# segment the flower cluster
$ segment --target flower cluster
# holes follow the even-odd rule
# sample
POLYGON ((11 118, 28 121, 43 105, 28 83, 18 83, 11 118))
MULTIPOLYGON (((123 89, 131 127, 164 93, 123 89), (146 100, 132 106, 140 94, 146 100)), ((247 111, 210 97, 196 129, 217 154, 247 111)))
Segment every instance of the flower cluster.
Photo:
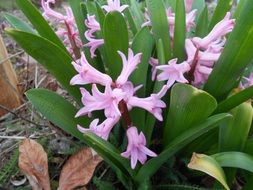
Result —
MULTIPOLYGON (((235 23, 235 19, 230 19, 231 15, 228 11, 223 20, 216 24, 212 30, 206 37, 202 38, 197 37, 189 38, 185 40, 185 48, 187 59, 181 63, 177 63, 177 59, 176 58, 169 61, 167 65, 158 66, 158 61, 154 58, 150 58, 150 63, 153 68, 152 71, 153 71, 152 78, 154 80, 162 81, 166 80, 168 87, 172 86, 174 82, 186 83, 190 83, 195 86, 199 87, 206 82, 210 74, 215 63, 219 58, 223 50, 226 40, 225 36, 233 30, 235 23), (162 71, 162 72, 156 76, 157 69, 162 71), (188 78, 185 78, 184 74, 187 74, 188 78)), ((196 10, 190 11, 192 4, 192 0, 185 0, 186 14, 186 29, 188 33, 194 25, 195 26, 194 22, 196 15, 196 10)), ((169 7, 167 10, 168 21, 170 28, 170 37, 173 45, 174 32, 175 15, 169 7)), ((147 17, 147 22, 143 25, 152 25, 148 16, 147 17)))
MULTIPOLYGON (((79 52, 81 47, 89 47, 91 58, 96 57, 96 50, 104 44, 104 39, 98 37, 101 32, 101 26, 94 15, 88 15, 84 22, 88 30, 83 34, 88 42, 84 45, 80 40, 73 14, 70 8, 65 8, 66 12, 66 16, 51 9, 50 4, 56 2, 53 0, 42 0, 42 6, 44 10, 44 16, 49 19, 54 19, 64 26, 56 32, 64 41, 75 61, 72 63, 78 74, 73 77, 70 82, 71 85, 84 85, 91 84, 91 92, 84 88, 80 88, 83 107, 76 113, 76 117, 85 116, 91 117, 95 111, 103 111, 105 118, 102 122, 97 117, 93 120, 88 128, 78 125, 77 127, 82 133, 91 132, 104 139, 107 140, 114 126, 122 119, 125 123, 127 127, 126 133, 128 140, 127 150, 120 155, 131 159, 131 167, 135 168, 138 160, 143 165, 147 159, 147 156, 154 157, 158 155, 146 147, 146 139, 143 132, 138 133, 138 128, 132 122, 129 113, 134 107, 141 108, 152 114, 157 120, 162 121, 162 109, 167 106, 161 99, 175 82, 184 83, 190 83, 198 87, 205 83, 209 76, 215 63, 219 58, 223 50, 226 40, 225 36, 234 29, 235 20, 230 18, 231 14, 228 12, 224 18, 218 23, 217 23, 209 34, 203 38, 195 37, 189 38, 185 40, 185 45, 186 59, 182 63, 178 63, 178 59, 174 58, 164 65, 160 65, 156 58, 151 57, 149 62, 152 67, 152 80, 163 81, 167 81, 167 84, 162 87, 160 92, 152 94, 146 98, 138 97, 136 93, 143 85, 135 87, 129 79, 130 75, 136 70, 141 61, 142 53, 134 54, 133 50, 129 47, 127 55, 118 50, 118 53, 122 60, 122 70, 115 81, 108 75, 99 71, 88 62, 84 54, 79 52)), ((190 32, 195 25, 195 21, 197 10, 192 10, 192 6, 193 0, 185 0, 186 20, 186 32, 190 32)), ((120 0, 107 0, 107 4, 101 7, 105 12, 118 11, 124 16, 123 12, 129 5, 121 5, 120 0)), ((169 33, 172 47, 174 42, 175 14, 169 6, 166 12, 169 28, 169 33)), ((145 15, 146 20, 141 27, 152 27, 152 23, 146 8, 145 15)), ((247 78, 248 82, 244 87, 252 80, 247 78)))
MULTIPOLYGON (((100 25, 98 21, 96 20, 95 15, 87 15, 87 19, 85 20, 85 24, 88 29, 85 33, 85 36, 89 43, 85 44, 85 47, 90 47, 90 51, 91 55, 92 58, 96 57, 95 51, 101 46, 104 44, 104 40, 102 39, 96 39, 94 35, 94 32, 98 32, 101 31, 100 25)), ((108 0, 108 5, 105 5, 101 7, 108 13, 113 11, 117 11, 121 13, 129 6, 127 5, 120 5, 120 0, 108 0)))
POLYGON ((109 75, 100 72, 89 64, 83 52, 80 59, 72 63, 78 74, 69 82, 73 85, 77 85, 92 84, 92 93, 88 92, 85 88, 81 88, 83 108, 82 108, 77 112, 76 117, 87 115, 91 117, 92 112, 99 110, 103 110, 106 119, 99 125, 99 118, 92 121, 88 129, 78 125, 79 130, 84 133, 90 131, 104 139, 107 140, 112 129, 122 116, 128 127, 127 131, 128 143, 128 147, 126 152, 121 155, 127 157, 131 156, 131 165, 134 169, 138 159, 142 164, 147 159, 146 155, 153 156, 157 155, 145 147, 146 142, 145 137, 142 132, 138 135, 136 126, 134 127, 127 113, 134 107, 138 107, 146 110, 152 114, 159 120, 162 121, 162 108, 167 107, 161 99, 165 94, 168 89, 166 85, 162 88, 160 92, 156 94, 152 94, 146 98, 140 98, 136 96, 136 92, 141 86, 134 87, 131 81, 128 80, 129 76, 134 72, 141 60, 141 53, 134 55, 133 51, 129 49, 127 58, 122 52, 118 51, 119 55, 121 56, 123 65, 122 70, 116 81, 113 81, 109 75), (97 85, 103 86, 105 91, 101 92, 99 89, 97 85))
POLYGON ((61 38, 68 49, 68 50, 75 60, 80 58, 80 49, 83 45, 79 37, 79 33, 76 25, 74 16, 70 7, 65 7, 66 15, 64 15, 60 13, 53 10, 50 6, 50 4, 54 4, 56 0, 41 0, 41 4, 44 12, 43 15, 45 18, 51 21, 55 21, 62 25, 56 32, 57 35, 61 38))

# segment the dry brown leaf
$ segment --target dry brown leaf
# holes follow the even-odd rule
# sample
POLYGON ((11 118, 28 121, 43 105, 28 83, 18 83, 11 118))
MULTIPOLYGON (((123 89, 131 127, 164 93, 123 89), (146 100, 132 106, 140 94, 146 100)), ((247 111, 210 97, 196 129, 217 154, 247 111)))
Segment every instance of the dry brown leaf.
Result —
POLYGON ((20 169, 27 177, 33 189, 34 190, 50 190, 50 183, 48 171, 48 166, 47 153, 46 153, 41 145, 35 141, 30 139, 27 139, 23 140, 19 147, 19 162, 18 164, 20 169))
POLYGON ((102 161, 101 157, 97 155, 93 156, 90 148, 85 148, 70 157, 69 159, 65 164, 62 169, 59 182, 59 186, 58 190, 66 190, 66 189, 70 190, 75 188, 79 186, 83 186, 87 184, 89 184, 88 183, 92 177, 95 169, 98 164, 102 161))

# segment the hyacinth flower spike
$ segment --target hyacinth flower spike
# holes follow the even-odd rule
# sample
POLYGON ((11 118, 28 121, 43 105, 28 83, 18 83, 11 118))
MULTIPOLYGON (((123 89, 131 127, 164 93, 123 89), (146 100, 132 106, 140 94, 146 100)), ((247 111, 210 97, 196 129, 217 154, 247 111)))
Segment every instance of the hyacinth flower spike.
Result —
POLYGON ((158 155, 146 147, 146 139, 143 133, 141 131, 139 135, 136 127, 133 126, 129 128, 128 127, 127 132, 128 144, 127 149, 125 152, 121 153, 122 156, 128 158, 130 157, 131 163, 131 167, 133 170, 136 166, 138 160, 142 164, 144 164, 145 163, 147 159, 147 155, 151 157, 155 157, 158 155))
POLYGON ((65 45, 66 45, 69 52, 73 57, 76 60, 80 58, 80 49, 83 45, 79 37, 79 32, 78 32, 73 13, 70 7, 65 7, 66 15, 64 15, 51 9, 50 4, 54 4, 56 0, 41 0, 41 4, 44 11, 43 15, 46 19, 51 20, 55 20, 65 25, 65 27, 59 28, 56 32, 60 38, 62 38, 65 45))
POLYGON ((140 53, 134 55, 133 51, 129 47, 127 58, 123 53, 119 51, 118 52, 122 60, 123 65, 121 73, 115 81, 112 81, 111 77, 105 74, 100 72, 91 66, 87 61, 84 54, 82 54, 81 59, 73 63, 73 65, 78 74, 72 78, 71 83, 72 85, 77 84, 81 85, 84 84, 92 84, 91 93, 84 88, 80 88, 82 95, 82 102, 84 106, 76 113, 76 117, 87 115, 91 117, 92 112, 99 110, 103 111, 106 118, 100 125, 98 119, 93 120, 88 128, 84 128, 79 125, 77 127, 80 132, 85 133, 89 131, 106 140, 108 139, 110 132, 119 120, 121 117, 129 128, 127 129, 128 143, 128 147, 126 152, 121 154, 127 157, 131 157, 131 167, 135 168, 138 160, 143 164, 147 159, 147 155, 154 157, 156 154, 145 147, 146 143, 145 137, 143 133, 138 134, 137 128, 132 126, 131 119, 128 112, 134 107, 138 107, 146 110, 159 120, 163 121, 162 113, 162 109, 166 107, 166 105, 161 99, 166 93, 168 89, 168 85, 164 85, 160 91, 145 98, 140 98, 136 96, 135 92, 143 86, 141 85, 135 87, 131 81, 129 81, 129 77, 134 71, 140 63, 142 54, 140 53), (104 86, 104 92, 102 92, 97 88, 97 84, 104 86), (134 139, 131 139, 133 135, 134 139))
POLYGON ((117 11, 121 13, 127 8, 130 6, 126 5, 122 5, 122 7, 120 4, 120 0, 107 0, 107 5, 102 6, 103 9, 108 13, 108 12, 117 11))

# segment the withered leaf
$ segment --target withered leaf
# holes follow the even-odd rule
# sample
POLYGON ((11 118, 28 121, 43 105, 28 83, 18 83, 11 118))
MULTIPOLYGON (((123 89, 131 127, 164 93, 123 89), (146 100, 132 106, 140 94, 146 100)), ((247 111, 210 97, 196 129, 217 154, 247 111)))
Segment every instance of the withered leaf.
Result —
POLYGON ((35 141, 30 139, 26 139, 22 141, 22 142, 19 146, 19 162, 18 164, 20 169, 27 177, 33 189, 34 190, 50 190, 50 183, 48 171, 48 164, 47 153, 46 153, 41 145, 35 141))
POLYGON ((70 157, 63 167, 62 171, 61 171, 58 190, 66 190, 66 189, 70 190, 75 188, 79 186, 83 186, 87 184, 89 184, 88 183, 92 177, 96 167, 102 160, 102 158, 101 157, 97 155, 93 156, 90 148, 85 148, 83 149, 82 149, 78 152, 70 157))

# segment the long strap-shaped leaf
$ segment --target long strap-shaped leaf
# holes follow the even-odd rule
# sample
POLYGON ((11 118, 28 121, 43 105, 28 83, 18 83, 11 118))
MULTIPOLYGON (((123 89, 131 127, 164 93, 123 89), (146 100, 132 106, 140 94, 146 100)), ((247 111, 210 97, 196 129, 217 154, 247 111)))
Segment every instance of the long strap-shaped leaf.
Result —
POLYGON ((122 62, 120 57, 117 51, 121 51, 123 53, 127 56, 129 43, 128 36, 128 31, 126 22, 124 18, 121 13, 117 12, 111 12, 106 15, 106 17, 104 22, 103 31, 104 39, 105 43, 105 47, 107 55, 108 61, 107 60, 107 65, 109 69, 110 76, 114 79, 118 78, 117 77, 120 73, 122 66, 122 62))
POLYGON ((140 169, 135 178, 136 181, 140 183, 147 181, 160 167, 163 163, 167 161, 170 157, 180 150, 189 143, 191 142, 198 137, 211 130, 219 126, 220 123, 225 119, 232 117, 228 114, 223 113, 225 114, 221 114, 215 115, 207 119, 203 122, 195 127, 188 130, 183 133, 174 140, 167 146, 163 152, 159 154, 159 156, 150 160, 140 169))
POLYGON ((11 25, 13 27, 18 30, 24 31, 25 32, 36 33, 29 25, 17 17, 11 14, 7 13, 4 15, 7 20, 11 25))
POLYGON ((179 135, 185 131, 206 119, 215 109, 217 105, 216 100, 209 94, 204 91, 191 86, 186 84, 177 83, 172 87, 170 99, 170 104, 163 135, 164 145, 167 145, 179 135))
POLYGON ((86 16, 82 11, 81 6, 81 2, 82 4, 83 0, 68 0, 68 2, 71 8, 75 18, 76 23, 80 36, 81 39, 84 44, 87 41, 84 36, 84 33, 86 29, 86 27, 84 23, 85 18, 86 16))
POLYGON ((77 86, 71 86, 70 83, 71 78, 76 74, 75 70, 71 64, 72 58, 56 45, 48 40, 42 37, 29 33, 11 29, 5 31, 26 51, 26 52, 34 58, 48 70, 61 84, 79 103, 80 101, 81 95, 77 86))
POLYGON ((36 7, 28 0, 16 0, 16 2, 18 6, 29 20, 38 32, 39 34, 45 38, 46 38, 54 43, 58 46, 62 48, 67 54, 67 51, 65 47, 61 41, 47 22, 43 17, 36 7))
POLYGON ((152 25, 152 29, 156 40, 157 42, 160 38, 161 39, 164 47, 164 52, 166 62, 167 61, 171 59, 171 55, 170 38, 169 27, 167 18, 165 8, 163 1, 151 0, 146 0, 147 7, 149 12, 152 25))
POLYGON ((59 95, 51 91, 44 89, 33 89, 26 92, 26 94, 27 98, 31 101, 32 105, 45 117, 50 121, 61 128, 61 129, 75 137, 81 140, 84 140, 83 134, 79 132, 77 128, 77 124, 79 124, 83 126, 83 127, 87 127, 89 124, 89 120, 86 116, 86 118, 76 119, 75 116, 77 109, 69 102, 59 95))
POLYGON ((199 154, 193 153, 193 155, 191 159, 191 161, 188 165, 189 168, 196 170, 201 171, 213 177, 217 180, 223 185, 226 190, 230 190, 230 189, 226 181, 226 177, 224 172, 223 170, 217 161, 213 158, 209 156, 203 154, 199 154))
POLYGON ((230 8, 231 10, 233 4, 233 0, 219 0, 214 12, 214 13, 210 22, 209 26, 209 30, 210 32, 217 22, 218 23, 226 14, 226 12, 230 11, 230 8))
POLYGON ((249 171, 253 173, 253 157, 245 153, 241 152, 221 152, 223 153, 218 153, 211 156, 212 157, 223 167, 230 167, 243 169, 249 171))
POLYGON ((176 3, 175 21, 174 38, 173 56, 174 58, 178 58, 179 63, 185 60, 185 49, 186 27, 186 21, 185 23, 186 18, 185 13, 185 9, 184 0, 177 0, 176 3))
POLYGON ((197 22, 196 28, 195 35, 202 38, 207 35, 208 31, 208 9, 206 5, 205 7, 200 14, 198 19, 197 22))
POLYGON ((207 91, 214 96, 217 100, 221 101, 221 100, 225 99, 229 92, 238 84, 238 80, 247 66, 253 59, 252 48, 253 50, 253 36, 251 31, 253 30, 253 19, 247 19, 253 17, 253 1, 248 0, 245 4, 240 16, 236 21, 236 25, 233 31, 230 35, 224 50, 219 60, 216 64, 204 88, 207 91))
POLYGON ((131 82, 132 80, 133 84, 138 85, 142 84, 144 85, 142 89, 140 89, 140 92, 136 92, 140 95, 144 96, 146 85, 148 66, 149 66, 148 62, 151 56, 154 44, 154 40, 152 35, 147 27, 145 27, 141 29, 134 38, 132 44, 132 48, 135 54, 140 53, 142 53, 141 63, 138 66, 138 67, 131 76, 131 82))
POLYGON ((219 113, 226 112, 230 110, 244 102, 252 98, 253 96, 253 86, 251 86, 230 97, 219 103, 214 113, 219 113))

